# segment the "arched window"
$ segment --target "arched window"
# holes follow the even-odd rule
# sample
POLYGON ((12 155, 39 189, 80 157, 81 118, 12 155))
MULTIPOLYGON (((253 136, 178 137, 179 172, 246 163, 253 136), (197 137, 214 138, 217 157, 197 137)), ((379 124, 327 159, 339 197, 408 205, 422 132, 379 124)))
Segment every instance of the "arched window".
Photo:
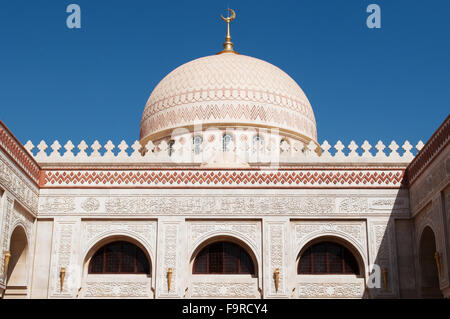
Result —
POLYGON ((257 149, 258 149, 264 144, 264 140, 262 136, 258 135, 255 135, 253 138, 253 147, 257 149))
POLYGON ((175 143, 175 141, 174 140, 170 140, 168 143, 168 155, 171 156, 172 156, 172 155, 174 151, 174 147, 173 147, 175 143))
POLYGON ((350 251, 343 246, 333 242, 320 242, 310 247, 304 251, 300 258, 298 266, 298 274, 352 274, 359 275, 359 267, 356 259, 350 251))
POLYGON ((150 265, 144 252, 140 248, 133 244, 125 241, 116 241, 100 248, 91 259, 89 266, 89 274, 150 274, 150 265))
POLYGON ((254 267, 252 259, 246 251, 240 246, 230 242, 217 242, 207 246, 199 252, 194 261, 193 274, 254 274, 254 267))
POLYGON ((197 155, 201 153, 201 147, 203 140, 202 136, 198 135, 197 135, 193 137, 194 151, 195 154, 197 155))
POLYGON ((284 152, 289 151, 290 147, 290 146, 289 142, 285 139, 282 139, 280 142, 280 148, 281 152, 284 152))
POLYGON ((232 144, 233 140, 233 139, 232 135, 228 134, 224 134, 222 139, 223 145, 223 152, 227 152, 230 151, 230 145, 232 144))

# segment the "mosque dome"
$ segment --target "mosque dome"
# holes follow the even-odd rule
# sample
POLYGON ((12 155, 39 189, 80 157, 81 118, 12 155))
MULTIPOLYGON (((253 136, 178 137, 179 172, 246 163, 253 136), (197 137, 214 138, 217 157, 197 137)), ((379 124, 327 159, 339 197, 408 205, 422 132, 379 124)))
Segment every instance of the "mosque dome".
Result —
POLYGON ((141 121, 140 132, 141 142, 154 141, 169 136, 175 128, 186 128, 190 130, 197 125, 204 127, 248 127, 255 128, 278 129, 280 134, 284 134, 304 142, 317 141, 317 135, 315 117, 310 103, 300 86, 287 74, 276 66, 256 58, 236 53, 232 48, 231 36, 227 35, 227 41, 224 45, 225 50, 216 55, 203 57, 189 62, 177 68, 166 76, 156 87, 151 94, 145 107, 141 121))

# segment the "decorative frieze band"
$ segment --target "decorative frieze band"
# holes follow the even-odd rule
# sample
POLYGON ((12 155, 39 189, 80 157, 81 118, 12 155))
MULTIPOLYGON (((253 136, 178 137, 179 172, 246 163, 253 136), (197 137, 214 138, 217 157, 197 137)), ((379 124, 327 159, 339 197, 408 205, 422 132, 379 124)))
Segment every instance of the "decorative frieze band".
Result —
POLYGON ((382 169, 376 170, 366 169, 354 170, 338 169, 334 170, 318 169, 286 170, 162 170, 46 170, 40 186, 46 188, 108 188, 112 187, 117 188, 303 188, 307 187, 322 188, 402 188, 404 169, 382 169))
POLYGON ((116 280, 112 280, 110 281, 88 281, 84 284, 84 288, 83 297, 86 298, 150 298, 150 280, 139 282, 137 281, 119 282, 116 280))
POLYGON ((316 282, 300 283, 297 288, 298 290, 298 298, 303 298, 363 298, 365 290, 364 279, 363 279, 358 282, 319 282, 321 281, 316 282))
POLYGON ((375 198, 371 196, 351 195, 344 196, 336 194, 318 195, 290 195, 276 194, 252 195, 203 195, 199 196, 182 194, 170 195, 125 196, 118 195, 90 197, 80 196, 41 196, 39 210, 41 216, 48 215, 95 216, 100 217, 105 215, 110 216, 247 216, 290 216, 294 217, 305 216, 359 216, 391 214, 401 215, 409 213, 409 200, 406 193, 401 195, 383 194, 377 194, 375 198))
POLYGON ((195 298, 203 297, 204 298, 253 298, 258 297, 257 285, 256 281, 244 283, 240 282, 193 282, 191 286, 192 291, 190 297, 195 298))

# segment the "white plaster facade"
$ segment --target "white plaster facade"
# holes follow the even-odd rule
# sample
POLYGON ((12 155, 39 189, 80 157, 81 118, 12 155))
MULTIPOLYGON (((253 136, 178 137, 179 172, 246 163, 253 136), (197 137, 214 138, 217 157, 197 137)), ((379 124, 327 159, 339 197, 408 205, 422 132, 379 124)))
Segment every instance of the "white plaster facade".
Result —
POLYGON ((426 145, 419 143, 415 148, 407 141, 400 148, 394 141, 388 145, 378 142, 375 153, 366 141, 360 148, 353 141, 346 149, 340 141, 332 148, 326 141, 319 146, 316 140, 315 122, 309 102, 295 82, 280 70, 259 60, 227 53, 182 67, 182 74, 173 73, 155 90, 144 113, 141 140, 130 147, 124 142, 115 147, 110 141, 103 148, 97 141, 90 147, 83 141, 77 147, 70 141, 63 146, 56 140, 49 149, 45 142, 39 143, 37 153, 30 141, 23 147, 2 123, 0 127, 0 248, 0 290, 3 297, 48 298, 395 298, 435 296, 438 292, 449 298, 450 224, 450 176, 449 117, 426 145), (305 121, 302 131, 275 118, 262 122, 243 117, 238 121, 227 115, 199 130, 194 129, 203 119, 189 122, 187 114, 181 123, 165 118, 165 122, 151 122, 148 116, 157 118, 158 112, 189 112, 206 105, 232 106, 242 113, 252 103, 267 111, 276 107, 280 113, 285 106, 305 121), (118 239, 131 241, 144 251, 151 264, 151 275, 88 275, 87 265, 98 247, 118 239), (362 271, 360 275, 297 275, 299 254, 311 243, 323 239, 337 241, 353 253, 362 271), (192 268, 196 253, 207 244, 222 238, 237 243, 249 253, 255 265, 255 275, 193 275, 192 268), (420 235, 428 225, 436 236, 436 251, 439 255, 438 289, 422 290, 420 235), (378 264, 383 271, 381 288, 370 288, 368 284, 370 267, 378 264), (222 136, 233 130, 233 143, 224 151, 222 136), (15 261, 14 252, 21 242, 26 242, 25 253, 15 261), (197 133, 202 135, 202 146, 197 152, 191 142, 197 133), (262 142, 255 147, 252 130, 261 130, 262 142), (265 87, 271 89, 253 101, 249 96, 265 87), (228 92, 216 93, 217 86, 229 85, 228 92), (239 70, 239 81, 233 81, 233 70, 239 70), (170 129, 183 129, 172 135, 163 132, 170 129), (257 77, 259 68, 263 70, 262 79, 257 77), (168 269, 172 270, 169 290, 168 269), (13 255, 7 263, 6 251, 13 255), (281 77, 280 84, 270 77, 281 77), (174 98, 172 92, 185 96, 174 98), (61 283, 61 269, 66 270, 61 283), (217 76, 216 69, 226 75, 217 76), (16 229, 23 230, 13 237, 16 229), (3 273, 6 265, 10 274, 3 273))

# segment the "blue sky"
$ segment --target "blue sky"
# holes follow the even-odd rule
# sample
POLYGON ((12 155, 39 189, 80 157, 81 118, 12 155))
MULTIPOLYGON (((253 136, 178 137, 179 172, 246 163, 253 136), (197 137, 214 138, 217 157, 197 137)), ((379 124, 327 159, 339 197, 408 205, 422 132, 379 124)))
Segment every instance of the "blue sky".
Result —
POLYGON ((50 143, 57 138, 63 144, 69 139, 76 143, 84 139, 89 143, 97 139, 103 143, 110 139, 117 144, 123 139, 131 143, 139 137, 139 123, 146 102, 153 89, 164 76, 178 66, 193 59, 219 52, 225 35, 225 26, 218 16, 229 6, 236 10, 237 18, 231 28, 236 50, 241 53, 263 59, 281 68, 296 80, 308 96, 315 112, 320 143, 326 139, 331 143, 341 140, 346 144, 353 140, 360 144, 365 138, 374 145, 380 138, 387 146, 393 139, 400 143, 407 139, 415 144, 420 139, 426 141, 450 112, 450 0, 413 1, 409 0, 239 0, 193 0, 189 1, 101 0, 17 0, 0 2, 0 118, 24 144, 30 138, 36 145, 42 139, 50 143), (66 27, 66 6, 72 3, 80 4, 82 12, 82 30, 71 30, 66 27), (382 29, 368 29, 366 25, 366 7, 373 2, 381 6, 382 29))

